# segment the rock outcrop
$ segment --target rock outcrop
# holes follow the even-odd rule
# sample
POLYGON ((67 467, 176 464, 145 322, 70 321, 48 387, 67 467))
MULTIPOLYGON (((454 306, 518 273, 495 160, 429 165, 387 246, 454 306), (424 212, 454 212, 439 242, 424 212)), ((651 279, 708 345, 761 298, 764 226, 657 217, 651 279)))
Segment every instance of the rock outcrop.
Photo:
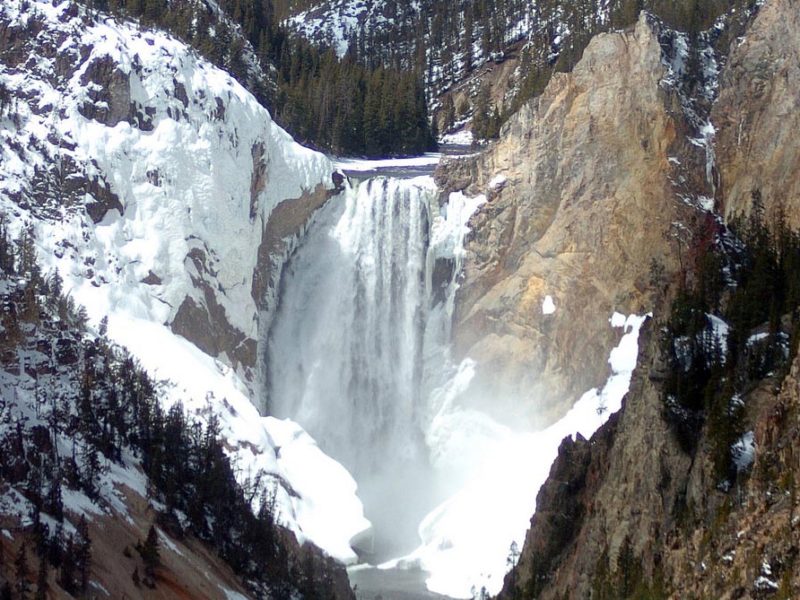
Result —
MULTIPOLYGON (((800 596, 800 571, 796 568, 800 546, 800 487, 794 474, 800 466, 800 358, 795 358, 787 371, 770 373, 742 396, 746 427, 753 439, 753 467, 738 466, 732 489, 721 483, 713 468, 713 443, 708 425, 698 427, 698 446, 689 452, 680 445, 666 415, 657 321, 640 340, 639 364, 622 410, 590 440, 566 441, 540 494, 518 567, 507 579, 502 598, 513 598, 515 588, 526 597, 546 598, 631 597, 677 598, 795 598, 800 596)), ((720 93, 710 113, 716 127, 715 168, 721 178, 716 198, 727 218, 750 210, 754 190, 760 192, 767 214, 776 216, 782 205, 786 220, 796 228, 800 222, 798 199, 800 151, 792 135, 797 117, 797 78, 800 67, 796 38, 800 6, 790 0, 773 0, 764 5, 742 38, 734 40, 720 76, 720 93)))
POLYGON ((717 129, 716 153, 721 179, 725 219, 749 212, 754 192, 758 191, 769 210, 768 217, 775 218, 778 205, 783 206, 788 223, 797 229, 800 225, 800 141, 796 133, 800 128, 800 13, 796 3, 774 0, 765 4, 756 20, 743 38, 734 42, 727 66, 721 76, 719 98, 713 110, 712 120, 717 129))
POLYGON ((472 220, 464 280, 458 296, 454 334, 458 352, 477 360, 476 397, 489 393, 501 413, 544 424, 553 419, 576 395, 606 379, 607 367, 598 357, 606 355, 612 342, 607 320, 614 310, 625 313, 649 311, 653 306, 651 278, 653 261, 668 275, 678 269, 680 246, 674 243, 673 223, 690 221, 700 214, 676 199, 672 179, 676 165, 669 160, 676 146, 686 146, 680 111, 671 110, 671 92, 662 83, 667 72, 657 36, 643 15, 633 30, 597 35, 572 73, 555 75, 544 93, 527 105, 505 126, 497 143, 477 161, 445 165, 438 175, 443 188, 466 188, 474 194, 488 189, 489 200, 472 220), (555 313, 544 315, 543 302, 548 295, 554 299, 555 313))

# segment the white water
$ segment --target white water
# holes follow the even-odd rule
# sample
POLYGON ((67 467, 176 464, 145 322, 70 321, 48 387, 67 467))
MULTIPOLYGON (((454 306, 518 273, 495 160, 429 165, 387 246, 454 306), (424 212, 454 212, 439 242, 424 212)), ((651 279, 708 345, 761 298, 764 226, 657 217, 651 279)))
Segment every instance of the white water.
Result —
POLYGON ((437 189, 429 176, 406 179, 375 177, 350 187, 321 210, 283 274, 278 307, 269 336, 267 359, 267 403, 271 414, 296 420, 317 440, 322 450, 343 464, 355 476, 367 518, 373 523, 374 547, 360 538, 358 548, 373 563, 400 556, 405 558, 386 562, 381 568, 426 570, 428 589, 455 597, 470 598, 473 585, 495 594, 500 590, 511 540, 521 546, 538 492, 563 437, 579 432, 589 437, 620 405, 635 365, 638 331, 644 318, 616 316, 611 325, 626 332, 610 360, 612 374, 603 390, 589 390, 562 420, 541 432, 516 432, 494 421, 488 414, 494 398, 485 398, 486 410, 459 402, 473 378, 474 362, 469 359, 454 365, 449 356, 450 328, 468 218, 486 198, 453 193, 440 209, 437 189), (537 457, 521 477, 519 456, 537 457), (441 269, 443 259, 451 268, 441 269))
POLYGON ((321 210, 285 271, 280 292, 280 303, 269 337, 267 373, 267 406, 272 415, 298 421, 318 442, 323 450, 346 466, 359 482, 359 495, 375 528, 376 554, 385 558, 412 550, 418 544, 417 525, 440 498, 430 468, 424 433, 429 412, 426 388, 440 381, 454 285, 445 283, 444 301, 434 307, 433 274, 436 256, 453 255, 460 249, 464 219, 455 214, 466 205, 455 198, 449 219, 439 214, 434 183, 430 177, 403 179, 376 177, 350 187, 321 210))

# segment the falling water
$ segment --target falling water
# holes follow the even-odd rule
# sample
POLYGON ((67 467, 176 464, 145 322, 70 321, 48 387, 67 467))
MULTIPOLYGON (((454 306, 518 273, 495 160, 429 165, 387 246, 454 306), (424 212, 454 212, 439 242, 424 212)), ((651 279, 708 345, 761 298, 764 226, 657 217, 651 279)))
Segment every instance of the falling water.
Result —
POLYGON ((353 186, 321 210, 286 269, 280 292, 280 302, 270 334, 267 361, 268 403, 271 414, 296 420, 317 440, 323 450, 345 465, 357 479, 367 515, 375 526, 379 554, 411 550, 417 543, 416 526, 435 500, 424 437, 426 367, 430 363, 432 336, 427 330, 431 316, 432 260, 430 254, 435 189, 430 178, 402 179, 377 177, 353 186))

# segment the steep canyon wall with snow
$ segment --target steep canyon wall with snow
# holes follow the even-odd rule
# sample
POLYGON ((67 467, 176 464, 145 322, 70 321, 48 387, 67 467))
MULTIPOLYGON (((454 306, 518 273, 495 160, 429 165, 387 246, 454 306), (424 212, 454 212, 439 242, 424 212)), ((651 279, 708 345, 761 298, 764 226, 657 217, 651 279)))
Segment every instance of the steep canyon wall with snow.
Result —
POLYGON ((606 378, 605 366, 596 358, 605 354, 612 341, 605 321, 611 312, 648 312, 654 305, 648 270, 655 259, 668 275, 678 270, 680 224, 703 218, 703 212, 678 198, 675 183, 681 171, 679 153, 693 154, 690 142, 684 137, 683 115, 670 104, 674 92, 666 82, 670 67, 664 63, 657 33, 643 15, 633 30, 596 36, 572 73, 555 75, 545 92, 527 105, 504 127, 500 140, 483 155, 440 168, 440 184, 447 189, 493 186, 488 201, 473 220, 474 230, 468 241, 465 280, 457 299, 455 342, 457 352, 477 360, 476 389, 495 394, 499 406, 519 420, 545 425, 557 418, 576 396, 606 378), (542 310, 548 296, 555 310, 542 310))
POLYGON ((351 475, 324 454, 304 431, 294 424, 260 416, 251 401, 258 376, 259 332, 272 315, 282 266, 313 213, 338 191, 333 164, 324 156, 297 145, 241 85, 172 37, 88 13, 73 2, 13 2, 0 6, 0 83, 4 92, 0 115, 1 155, 0 208, 13 235, 29 228, 33 232, 39 261, 45 274, 58 269, 66 291, 86 310, 93 327, 107 316, 109 338, 128 348, 154 378, 164 382, 161 393, 166 406, 181 401, 192 416, 205 420, 215 414, 243 479, 262 474, 278 484, 279 519, 304 541, 310 539, 341 560, 354 560, 348 539, 367 527, 351 475))

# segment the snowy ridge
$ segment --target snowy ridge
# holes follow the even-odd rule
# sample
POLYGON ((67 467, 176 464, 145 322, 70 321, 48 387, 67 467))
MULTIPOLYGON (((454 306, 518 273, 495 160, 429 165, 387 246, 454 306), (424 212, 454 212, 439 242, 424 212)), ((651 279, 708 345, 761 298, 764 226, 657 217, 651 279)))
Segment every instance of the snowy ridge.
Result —
POLYGON ((282 484, 278 492, 279 519, 305 539, 312 540, 340 560, 354 560, 348 539, 368 526, 350 474, 319 450, 313 440, 294 424, 258 416, 233 357, 223 354, 215 359, 169 329, 186 298, 202 308, 220 307, 225 321, 242 341, 257 339, 259 307, 251 292, 261 235, 275 205, 323 186, 331 189, 330 175, 335 169, 328 159, 296 144, 242 86, 170 36, 107 20, 92 21, 72 3, 12 0, 0 6, 0 21, 9 33, 12 58, 0 65, 0 82, 15 100, 0 115, 0 212, 10 216, 13 230, 32 225, 43 270, 58 269, 75 301, 85 306, 93 324, 108 314, 108 336, 131 351, 155 378, 170 381, 163 390, 166 404, 180 401, 196 415, 218 414, 244 479, 262 470, 282 484), (304 476, 306 471, 319 474, 313 481, 304 476))
MULTIPOLYGON (((164 282, 143 293, 138 311, 159 322, 170 322, 187 292, 201 299, 185 267, 186 257, 195 247, 207 251, 213 264, 213 284, 223 292, 216 297, 226 310, 229 322, 247 335, 255 335, 255 304, 249 293, 261 229, 272 208, 284 199, 295 198, 328 178, 333 169, 325 157, 295 144, 248 92, 222 71, 199 59, 181 43, 163 34, 141 32, 130 25, 107 22, 84 27, 77 17, 38 35, 60 41, 59 52, 74 61, 74 71, 55 86, 48 83, 55 74, 52 62, 41 60, 31 75, 4 68, 3 80, 19 96, 37 100, 17 105, 22 127, 11 133, 17 140, 31 138, 20 155, 6 148, 3 158, 4 179, 0 189, 9 194, 22 191, 33 178, 35 168, 44 169, 50 160, 74 160, 89 175, 104 175, 124 210, 124 218, 110 210, 81 259, 95 258, 94 284, 115 283, 114 287, 137 286, 151 271, 164 282), (152 131, 145 131, 126 121, 108 124, 84 117, 94 83, 82 85, 88 70, 106 57, 130 80, 130 101, 147 117, 152 131), (253 147, 263 144, 270 177, 258 198, 257 219, 249 218, 253 147)), ((20 2, 13 2, 0 13, 12 26, 25 24, 38 17, 53 25, 67 13, 68 1, 53 8, 46 2, 33 3, 27 14, 14 13, 20 2)), ((54 227, 43 251, 46 256, 76 240, 54 227)), ((79 228, 83 214, 67 210, 65 230, 79 228)), ((66 255, 61 265, 73 272, 76 254, 66 255)), ((82 272, 75 283, 90 285, 82 272)), ((84 301, 81 291, 76 289, 77 300, 84 301)))

